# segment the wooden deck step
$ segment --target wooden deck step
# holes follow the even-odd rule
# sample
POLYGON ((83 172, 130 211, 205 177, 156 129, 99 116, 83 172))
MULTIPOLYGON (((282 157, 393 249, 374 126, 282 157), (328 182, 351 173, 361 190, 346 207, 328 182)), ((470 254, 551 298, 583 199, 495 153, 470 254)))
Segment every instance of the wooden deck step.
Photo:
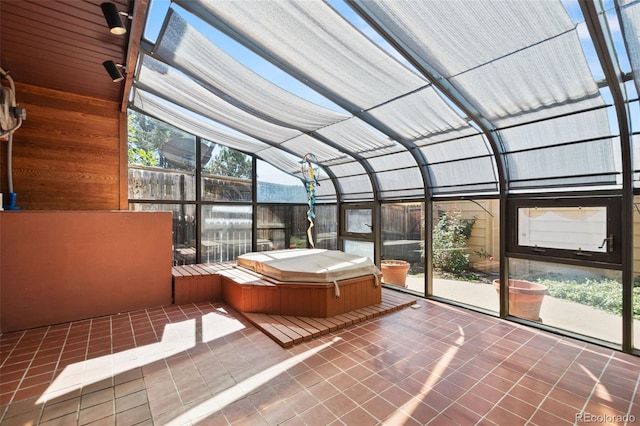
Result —
POLYGON ((244 312, 242 313, 249 321, 283 347, 290 347, 294 345, 360 322, 365 321, 384 314, 413 305, 419 298, 390 289, 382 288, 382 302, 380 303, 332 317, 326 318, 315 318, 244 312))

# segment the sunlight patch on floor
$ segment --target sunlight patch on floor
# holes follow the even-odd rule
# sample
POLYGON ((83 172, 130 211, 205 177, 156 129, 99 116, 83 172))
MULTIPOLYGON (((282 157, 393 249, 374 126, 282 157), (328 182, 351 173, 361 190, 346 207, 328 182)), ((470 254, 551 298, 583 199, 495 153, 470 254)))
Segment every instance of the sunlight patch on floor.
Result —
POLYGON ((263 385, 272 380, 279 375, 284 373, 289 369, 323 350, 342 339, 336 337, 331 341, 318 346, 296 355, 240 382, 234 386, 218 394, 168 422, 165 426, 176 426, 188 424, 195 424, 204 420, 208 417, 241 398, 263 385))

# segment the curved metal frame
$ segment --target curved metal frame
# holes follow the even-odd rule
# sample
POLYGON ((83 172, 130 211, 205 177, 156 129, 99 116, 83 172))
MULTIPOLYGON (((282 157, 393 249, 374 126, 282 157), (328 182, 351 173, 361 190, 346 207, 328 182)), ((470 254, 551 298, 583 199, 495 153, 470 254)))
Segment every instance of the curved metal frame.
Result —
MULTIPOLYGON (((609 36, 610 32, 604 30, 608 25, 605 12, 600 2, 596 2, 589 0, 579 0, 579 4, 583 14, 606 78, 613 99, 619 126, 622 161, 622 206, 620 214, 623 229, 632 229, 633 223, 632 213, 633 205, 632 161, 631 154, 630 125, 626 103, 627 98, 624 83, 623 75, 615 59, 616 55, 613 43, 609 36)), ((622 348, 624 352, 631 352, 633 348, 632 336, 633 308, 632 304, 633 288, 633 257, 632 253, 633 247, 631 232, 622 233, 621 243, 622 247, 622 277, 623 295, 622 318, 623 327, 622 340, 622 348)))
MULTIPOLYGON (((519 199, 520 195, 509 194, 508 165, 499 131, 494 124, 483 116, 448 80, 425 61, 370 12, 367 0, 345 0, 347 4, 440 91, 442 95, 456 106, 486 139, 492 151, 486 157, 493 156, 497 176, 500 207, 500 275, 502 286, 500 302, 500 317, 506 317, 508 309, 507 279, 509 275, 506 243, 509 229, 507 205, 512 196, 519 199)), ((602 3, 590 0, 579 0, 579 4, 605 76, 606 81, 600 85, 610 89, 618 121, 622 161, 622 189, 608 192, 622 199, 619 219, 624 230, 633 227, 633 173, 630 120, 624 83, 630 76, 621 72, 617 64, 616 55, 602 3)), ((211 24, 220 30, 347 111, 403 146, 412 156, 420 172, 425 189, 424 198, 427 228, 425 244, 431 246, 432 238, 430 230, 433 217, 432 204, 434 197, 428 165, 424 154, 414 142, 405 139, 369 113, 360 109, 347 99, 326 89, 318 82, 310 81, 293 67, 283 63, 275 56, 263 50, 242 35, 213 18, 211 24)), ((623 234, 620 239, 622 257, 621 262, 623 289, 623 325, 622 348, 623 352, 633 352, 632 332, 633 246, 631 233, 623 234)), ((380 262, 381 252, 380 210, 382 203, 399 201, 379 199, 380 186, 376 177, 376 172, 367 158, 350 150, 346 150, 337 143, 312 131, 302 132, 348 155, 362 166, 371 183, 373 192, 374 242, 376 263, 380 262)), ((426 295, 432 295, 432 268, 430 256, 426 256, 426 295)), ((335 188, 338 208, 343 200, 339 179, 327 169, 327 173, 335 188)), ((292 153, 278 144, 256 138, 267 144, 292 153)), ((154 46, 149 43, 147 52, 152 52, 154 46)), ((239 107, 253 112, 247 105, 239 107)), ((591 192, 583 195, 590 197, 596 194, 591 192)), ((272 117, 271 122, 282 124, 272 117)), ((226 99, 229 95, 217 93, 226 99)), ((258 204, 254 194, 253 205, 258 204)), ((565 193, 572 197, 577 195, 573 193, 565 193)), ((616 0, 616 9, 620 7, 616 0)))

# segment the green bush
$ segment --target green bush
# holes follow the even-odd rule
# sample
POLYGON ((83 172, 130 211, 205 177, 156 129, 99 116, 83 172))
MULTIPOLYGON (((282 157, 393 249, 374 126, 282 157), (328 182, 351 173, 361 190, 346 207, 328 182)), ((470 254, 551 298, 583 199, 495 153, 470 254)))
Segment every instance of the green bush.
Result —
POLYGON ((290 235, 290 244, 296 246, 296 248, 306 248, 307 246, 307 239, 305 238, 298 237, 294 235, 290 235))
POLYGON ((459 274, 469 269, 469 254, 465 253, 472 229, 475 223, 477 218, 469 219, 463 219, 460 212, 446 212, 440 215, 438 222, 434 228, 433 233, 433 249, 432 258, 434 267, 449 272, 459 274))
MULTIPOLYGON (((536 281, 548 287, 549 295, 558 298, 572 301, 608 312, 621 315, 622 311, 622 286, 618 281, 605 279, 599 280, 592 279, 559 281, 551 279, 541 279, 536 281)), ((633 315, 635 319, 640 319, 640 287, 633 287, 633 315)))

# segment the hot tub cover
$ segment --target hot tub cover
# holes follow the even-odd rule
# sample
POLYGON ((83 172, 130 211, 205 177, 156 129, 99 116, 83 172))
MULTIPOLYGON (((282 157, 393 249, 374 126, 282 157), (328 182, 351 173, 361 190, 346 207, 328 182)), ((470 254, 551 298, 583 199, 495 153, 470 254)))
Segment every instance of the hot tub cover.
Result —
POLYGON ((325 283, 368 275, 378 275, 380 272, 373 262, 367 257, 348 254, 338 250, 312 249, 289 249, 273 251, 248 253, 237 257, 237 265, 280 281, 289 282, 297 281, 310 282, 321 282, 325 283))

